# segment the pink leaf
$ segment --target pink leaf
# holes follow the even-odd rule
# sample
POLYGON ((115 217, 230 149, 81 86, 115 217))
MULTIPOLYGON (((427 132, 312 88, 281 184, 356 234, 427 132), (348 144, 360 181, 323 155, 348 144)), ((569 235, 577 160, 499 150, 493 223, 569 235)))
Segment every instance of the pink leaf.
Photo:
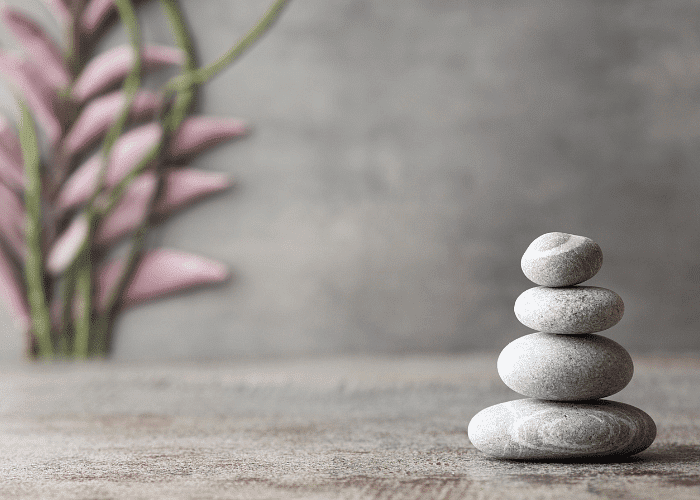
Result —
POLYGON ((20 59, 13 55, 0 51, 0 73, 7 77, 17 90, 22 94, 28 105, 45 131, 51 144, 55 145, 62 135, 62 127, 53 109, 53 102, 51 94, 41 84, 42 79, 37 73, 35 68, 29 63, 20 59))
POLYGON ((17 133, 4 117, 0 116, 0 145, 12 158, 17 164, 22 164, 22 156, 21 147, 17 133))
POLYGON ((162 215, 170 213, 205 196, 228 189, 232 184, 225 174, 204 171, 188 168, 169 169, 165 177, 164 189, 159 201, 155 208, 155 212, 162 215))
POLYGON ((114 0, 90 0, 87 4, 80 20, 81 28, 87 33, 92 34, 102 23, 114 7, 114 0))
MULTIPOLYGON (((125 99, 123 92, 117 91, 97 98, 89 103, 80 114, 70 131, 68 132, 64 141, 64 147, 67 154, 72 155, 80 151, 106 132, 119 115, 124 105, 125 99)), ((159 95, 149 91, 141 91, 135 96, 131 110, 131 118, 137 119, 145 116, 155 111, 161 103, 159 95)))
POLYGON ((4 250, 0 247, 0 292, 8 307, 17 327, 23 331, 27 331, 31 323, 29 310, 21 280, 10 261, 4 250))
POLYGON ((21 42, 45 76, 48 83, 55 89, 65 88, 70 82, 70 76, 64 62, 64 58, 54 42, 40 26, 20 12, 8 7, 2 7, 2 18, 13 33, 21 42))
MULTIPOLYGON (((148 300, 154 299, 191 288, 209 284, 219 283, 228 279, 230 275, 226 266, 220 262, 184 252, 164 249, 157 249, 146 253, 135 272, 132 280, 125 293, 123 304, 127 306, 148 300)), ((117 282, 122 271, 124 263, 120 260, 115 260, 105 265, 98 276, 98 303, 101 308, 105 306, 108 295, 117 282)))
MULTIPOLYGON (((75 81, 73 88, 73 98, 79 102, 83 102, 90 97, 104 91, 114 84, 125 78, 132 68, 134 55, 132 49, 129 45, 123 45, 111 49, 93 58, 86 66, 75 81)), ((148 68, 160 66, 181 64, 184 58, 181 50, 172 47, 156 45, 150 45, 143 48, 142 58, 144 66, 148 68)))
MULTIPOLYGON (((161 215, 167 215, 192 202, 210 194, 221 191, 230 187, 230 182, 225 175, 192 169, 170 168, 165 173, 164 185, 160 200, 154 209, 154 213, 161 215)), ((156 188, 156 177, 154 173, 148 172, 136 178, 112 213, 103 221, 97 233, 96 242, 101 245, 108 244, 135 230, 145 217, 148 209, 148 204, 156 188)))
POLYGON ((103 163, 101 151, 92 156, 76 169, 65 182, 63 186, 59 192, 55 202, 57 210, 62 211, 87 201, 91 196, 97 187, 100 171, 103 163))
POLYGON ((102 245, 109 243, 123 236, 136 229, 143 220, 147 213, 149 201, 153 195, 157 185, 155 173, 149 172, 136 178, 126 192, 124 196, 111 213, 102 222, 96 236, 96 243, 102 245))
POLYGON ((249 130, 245 122, 241 120, 228 118, 219 118, 203 116, 190 117, 183 121, 180 127, 171 140, 169 154, 174 157, 179 157, 193 154, 223 141, 247 134, 249 130))
MULTIPOLYGON (((114 186, 131 172, 162 139, 162 129, 158 123, 150 123, 130 130, 120 137, 113 145, 107 170, 105 181, 107 186, 114 186)), ((98 152, 81 165, 66 181, 56 200, 56 207, 60 210, 64 210, 88 200, 96 188, 103 162, 102 153, 98 152)))
POLYGON ((49 272, 54 275, 58 275, 67 269, 73 262, 84 245, 89 231, 89 226, 87 217, 81 213, 74 218, 66 230, 60 235, 51 248, 48 253, 46 267, 49 272))
POLYGON ((26 247, 24 239, 24 233, 25 213, 24 208, 19 198, 8 188, 0 183, 0 231, 3 237, 11 247, 17 257, 23 259, 26 251, 26 247))
POLYGON ((61 24, 65 25, 69 25, 72 19, 72 17, 69 6, 62 0, 45 0, 45 2, 48 6, 53 12, 59 20, 61 24))
POLYGON ((7 186, 15 190, 22 190, 24 183, 22 157, 18 138, 14 131, 3 117, 0 115, 0 180, 7 186))
POLYGON ((0 147, 0 181, 10 188, 17 191, 22 190, 24 183, 24 178, 21 165, 17 164, 14 159, 7 152, 4 148, 0 147))
POLYGON ((159 123, 150 123, 134 129, 126 133, 117 140, 113 148, 107 173, 107 184, 112 185, 116 184, 129 174, 147 155, 162 139, 163 132, 159 123))

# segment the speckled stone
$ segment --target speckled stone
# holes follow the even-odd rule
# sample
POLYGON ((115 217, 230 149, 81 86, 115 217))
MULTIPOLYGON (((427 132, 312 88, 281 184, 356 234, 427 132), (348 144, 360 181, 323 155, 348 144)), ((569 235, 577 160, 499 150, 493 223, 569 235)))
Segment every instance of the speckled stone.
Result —
POLYGON ((574 403, 547 401, 536 399, 522 399, 494 405, 477 413, 469 423, 468 436, 475 447, 486 454, 503 459, 551 460, 601 457, 625 457, 642 451, 651 445, 656 435, 656 426, 652 418, 641 410, 633 406, 608 400, 598 400, 574 403))
POLYGON ((572 334, 582 334, 593 333, 605 330, 617 324, 624 314, 624 304, 620 296, 614 292, 605 288, 584 286, 562 288, 534 287, 523 292, 516 300, 514 308, 515 315, 521 323, 533 329, 549 333, 572 334))
POLYGON ((538 285, 551 287, 572 286, 583 282, 594 276, 602 266, 603 260, 602 252, 597 243, 586 237, 557 232, 552 232, 543 235, 534 240, 528 247, 521 260, 521 267, 526 277, 538 285))
POLYGON ((577 335, 560 335, 538 332, 518 338, 505 347, 498 358, 497 366, 499 375, 505 384, 516 392, 529 397, 561 401, 572 401, 604 398, 622 390, 631 380, 634 370, 632 358, 622 346, 607 337, 593 334, 577 335))

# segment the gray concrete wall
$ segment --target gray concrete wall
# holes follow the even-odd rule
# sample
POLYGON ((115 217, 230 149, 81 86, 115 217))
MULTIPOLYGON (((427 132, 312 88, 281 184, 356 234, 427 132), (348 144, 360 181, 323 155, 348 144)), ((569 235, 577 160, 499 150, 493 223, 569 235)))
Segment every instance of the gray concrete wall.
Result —
MULTIPOLYGON (((238 182, 237 189, 175 217, 158 231, 154 242, 220 259, 230 264, 235 279, 225 286, 143 306, 124 315, 117 328, 115 359, 233 358, 355 352, 462 351, 500 347, 530 330, 518 323, 511 310, 516 297, 531 285, 519 270, 520 257, 530 241, 544 232, 561 231, 590 236, 602 246, 606 263, 591 284, 612 288, 626 300, 626 317, 607 334, 631 350, 700 348, 700 198, 700 5, 689 0, 615 2, 586 0, 546 1, 294 0, 275 29, 243 59, 204 89, 201 110, 212 115, 245 117, 256 126, 253 136, 199 157, 193 166, 230 173, 238 182)), ((183 0, 205 61, 211 61, 244 32, 264 9, 264 1, 183 0)), ((3 311, 0 330, 3 358, 21 357, 22 340, 3 311)), ((170 39, 155 3, 142 11, 147 39, 162 42, 170 39)), ((23 2, 45 17, 36 2, 23 2)))

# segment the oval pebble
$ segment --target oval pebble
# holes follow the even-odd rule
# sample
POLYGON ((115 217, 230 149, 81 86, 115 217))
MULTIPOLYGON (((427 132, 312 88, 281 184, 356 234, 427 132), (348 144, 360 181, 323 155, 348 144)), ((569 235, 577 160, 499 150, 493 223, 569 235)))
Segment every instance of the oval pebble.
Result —
POLYGON ((553 287, 570 286, 581 283, 593 277, 601 268, 603 261, 603 256, 599 245, 589 238, 560 232, 552 232, 543 235, 534 240, 526 250, 521 260, 521 267, 526 277, 538 285, 553 287))
POLYGON ((641 452, 652 444, 656 435, 656 425, 651 417, 636 407, 622 403, 606 400, 572 403, 527 399, 522 399, 494 405, 481 411, 474 416, 468 425, 468 436, 474 446, 482 452, 494 457, 505 459, 538 460, 556 460, 577 458, 610 457, 624 457, 641 452))
POLYGON ((617 324, 624 314, 624 304, 620 296, 613 291, 600 287, 578 286, 561 288, 537 287, 526 290, 516 300, 514 308, 515 315, 521 323, 535 330, 551 333, 568 334, 584 334, 593 333, 605 330, 617 324))
POLYGON ((634 370, 632 358, 622 346, 607 337, 592 334, 580 335, 560 335, 538 332, 518 338, 505 347, 498 358, 497 367, 499 375, 505 384, 516 392, 529 397, 560 401, 575 401, 597 399, 609 396, 622 390, 631 380, 634 370))

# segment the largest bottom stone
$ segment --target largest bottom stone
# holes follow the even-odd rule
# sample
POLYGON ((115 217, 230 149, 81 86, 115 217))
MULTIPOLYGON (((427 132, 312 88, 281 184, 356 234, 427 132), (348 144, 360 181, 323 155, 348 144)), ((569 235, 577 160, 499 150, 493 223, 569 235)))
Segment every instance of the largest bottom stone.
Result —
POLYGON ((656 427, 652 418, 640 409, 627 404, 606 400, 597 400, 573 403, 528 399, 520 399, 492 406, 483 410, 473 417, 468 428, 469 438, 477 449, 494 457, 506 459, 548 460, 602 457, 624 457, 640 452, 649 447, 656 437, 656 427))

